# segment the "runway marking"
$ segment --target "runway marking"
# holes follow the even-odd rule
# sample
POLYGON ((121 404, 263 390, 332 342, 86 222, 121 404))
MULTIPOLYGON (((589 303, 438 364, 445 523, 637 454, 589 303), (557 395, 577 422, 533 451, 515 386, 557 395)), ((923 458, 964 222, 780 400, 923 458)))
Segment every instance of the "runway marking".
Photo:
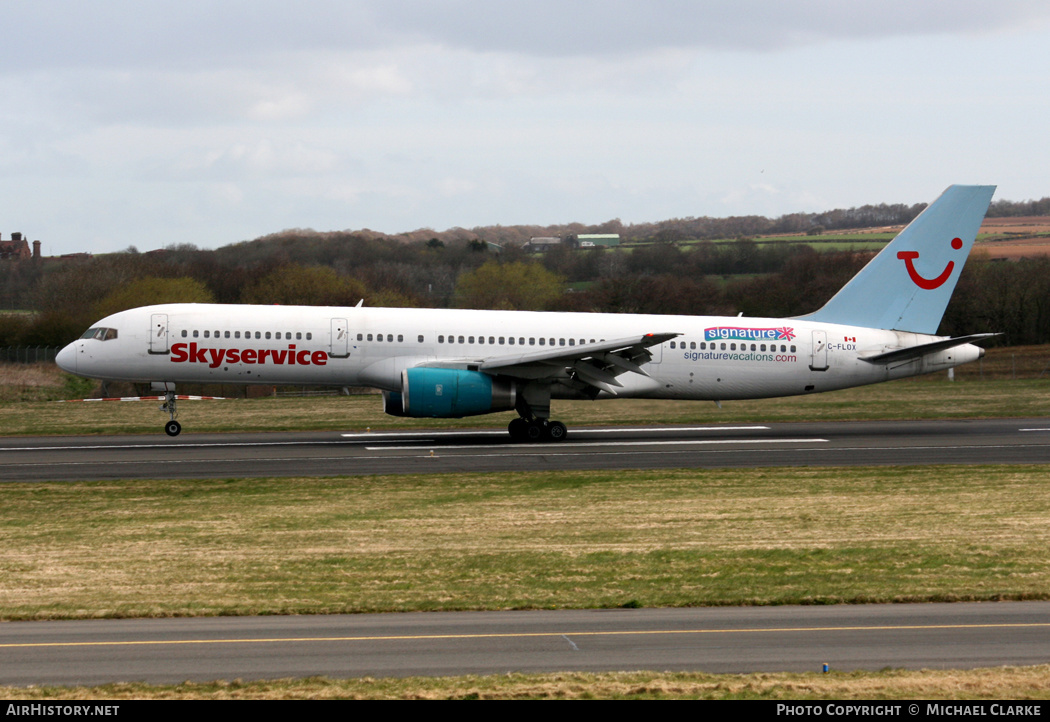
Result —
MULTIPOLYGON (((701 426, 697 427, 625 427, 603 428, 572 428, 572 435, 610 433, 632 433, 645 432, 668 433, 699 431, 735 431, 768 430, 772 427, 766 426, 701 426)), ((457 436, 508 435, 506 430, 448 430, 447 431, 411 432, 344 433, 340 435, 345 438, 375 438, 384 436, 395 437, 434 436, 457 436)))
MULTIPOLYGON (((759 444, 788 443, 829 443, 826 439, 815 438, 801 439, 735 439, 701 440, 651 441, 584 442, 571 443, 560 447, 569 449, 603 447, 691 445, 759 444)), ((483 448, 487 450, 502 448, 528 449, 534 447, 524 446, 520 444, 502 444, 482 447, 470 447, 459 445, 433 446, 424 447, 419 445, 403 446, 365 447, 367 451, 436 449, 445 450, 453 449, 468 450, 475 448, 483 448)), ((547 447, 546 454, 560 454, 557 447, 547 447)))
POLYGON ((163 640, 99 641, 87 642, 30 642, 0 643, 0 649, 33 648, 169 645, 260 644, 322 642, 447 640, 544 638, 555 637, 568 639, 568 635, 579 637, 667 635, 706 635, 820 632, 824 633, 854 632, 907 631, 998 629, 1037 629, 1050 628, 1050 622, 1023 623, 952 624, 934 625, 883 625, 828 627, 786 627, 723 629, 577 631, 573 632, 532 632, 444 634, 308 637, 283 637, 163 640))
POLYGON ((482 430, 476 431, 464 430, 458 432, 450 431, 406 432, 373 432, 341 433, 340 436, 344 438, 361 439, 388 437, 413 437, 424 436, 433 437, 438 436, 461 435, 481 436, 488 435, 506 435, 509 433, 504 430, 482 430))
MULTIPOLYGON (((99 444, 84 445, 0 447, 0 452, 120 449, 172 449, 289 446, 343 445, 347 442, 340 440, 309 440, 305 441, 218 442, 177 443, 99 444)), ((339 434, 342 438, 354 440, 374 439, 383 444, 382 437, 392 437, 392 441, 404 437, 426 437, 430 439, 443 436, 508 436, 507 432, 503 430, 495 431, 450 430, 444 431, 410 432, 390 432, 339 434)), ((740 426, 738 427, 679 427, 657 428, 633 427, 601 429, 579 429, 573 431, 574 435, 598 433, 643 432, 673 433, 695 431, 725 431, 770 430, 769 426, 740 426)))
POLYGON ((315 441, 263 442, 228 442, 206 443, 174 443, 94 445, 46 446, 0 447, 0 451, 12 452, 17 451, 95 450, 104 449, 156 449, 160 448, 176 450, 194 448, 218 448, 241 447, 280 446, 346 445, 346 442, 337 440, 329 441, 317 440, 315 441))
MULTIPOLYGON (((6 463, 0 464, 0 469, 10 469, 44 467, 108 466, 147 465, 151 466, 168 465, 215 464, 216 459, 155 459, 126 461, 40 462, 6 463)), ((794 450, 798 453, 850 451, 892 451, 967 450, 1047 448, 1046 444, 1013 444, 1009 445, 917 446, 881 447, 819 447, 813 446, 794 450)), ((225 463, 282 462, 310 463, 352 460, 358 458, 374 461, 383 460, 394 461, 407 458, 431 458, 450 459, 452 456, 432 457, 425 454, 419 456, 378 456, 362 457, 348 456, 326 457, 272 457, 229 460, 225 463)), ((576 453, 570 450, 586 444, 574 444, 568 447, 540 446, 505 446, 521 450, 514 457, 552 456, 588 456, 585 452, 576 453)), ((604 456, 636 456, 656 454, 681 454, 700 453, 687 450, 668 449, 648 451, 643 450, 619 452, 607 452, 604 456)), ((497 457, 503 459, 509 458, 506 453, 474 453, 457 455, 456 458, 470 457, 475 458, 497 457)), ((702 452, 709 455, 733 454, 738 450, 726 449, 709 449, 702 452)), ((448 447, 470 452, 477 448, 486 451, 503 448, 503 446, 486 446, 482 447, 448 447)), ((430 447, 417 446, 404 448, 419 451, 428 451, 430 447)), ((787 464, 766 464, 755 468, 782 466, 787 464)), ((954 465, 952 461, 940 461, 936 464, 954 465)), ((388 450, 392 447, 378 447, 378 450, 388 450)), ((972 462, 957 462, 967 464, 972 462)))
MULTIPOLYGON (((104 444, 46 446, 0 446, 0 452, 127 450, 167 449, 171 450, 275 447, 346 446, 348 442, 372 439, 379 444, 395 443, 400 438, 412 438, 417 443, 425 443, 440 437, 505 436, 507 432, 494 430, 470 431, 391 432, 343 434, 339 440, 227 442, 104 444)), ((771 430, 768 426, 700 426, 660 428, 632 427, 597 429, 576 429, 571 432, 574 437, 590 434, 654 432, 659 433, 771 430)), ((567 443, 568 448, 580 448, 597 445, 632 446, 670 444, 779 443, 813 443, 808 440, 785 440, 765 439, 729 440, 697 439, 672 441, 639 441, 567 443)), ((972 444, 953 446, 838 447, 819 449, 825 451, 840 450, 943 449, 999 448, 1037 446, 1028 444, 992 445, 972 444)), ((552 451, 552 446, 535 446, 515 444, 477 446, 484 449, 515 448, 529 448, 542 449, 549 453, 566 453, 552 451)), ((420 447, 404 446, 366 447, 366 449, 412 450, 420 447)), ((1049 428, 1021 428, 1021 432, 1050 432, 1049 428)), ((470 446, 447 446, 434 448, 454 448, 469 450, 470 446)), ((181 463, 177 461, 151 460, 151 463, 181 463)), ((192 463, 206 460, 190 459, 184 463, 192 463)), ((53 465, 59 465, 63 462, 49 462, 53 465)), ((313 457, 318 461, 326 457, 313 457)), ((111 463, 136 463, 132 462, 106 462, 111 463)), ((293 459, 273 459, 279 461, 293 459)))
MULTIPOLYGON (((396 438, 389 439, 376 439, 373 443, 386 444, 392 444, 397 443, 401 440, 396 438)), ((431 436, 416 439, 416 443, 432 442, 436 440, 431 436)))
POLYGON ((1018 443, 1016 444, 976 444, 949 446, 917 446, 905 445, 885 447, 835 447, 812 449, 816 451, 902 451, 945 450, 1003 449, 1050 448, 1046 443, 1038 443, 1026 444, 1018 443))

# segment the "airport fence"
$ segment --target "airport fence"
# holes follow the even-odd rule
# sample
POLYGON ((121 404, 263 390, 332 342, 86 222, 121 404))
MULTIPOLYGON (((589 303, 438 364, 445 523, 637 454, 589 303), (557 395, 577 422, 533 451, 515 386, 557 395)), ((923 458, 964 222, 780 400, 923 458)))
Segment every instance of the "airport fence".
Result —
POLYGON ((0 362, 7 363, 30 363, 53 362, 62 347, 56 346, 11 346, 7 347, 0 347, 0 362))
POLYGON ((1013 379, 1043 379, 1050 378, 1050 346, 1035 346, 997 347, 989 349, 984 357, 973 363, 965 364, 954 369, 954 377, 961 380, 975 381, 1013 379))

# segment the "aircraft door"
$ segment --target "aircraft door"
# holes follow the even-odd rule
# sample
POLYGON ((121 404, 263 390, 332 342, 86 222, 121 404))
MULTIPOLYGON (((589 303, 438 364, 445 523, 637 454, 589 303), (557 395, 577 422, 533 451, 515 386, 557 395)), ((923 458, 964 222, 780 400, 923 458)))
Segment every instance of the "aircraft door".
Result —
POLYGON ((168 328, 168 318, 167 314, 151 314, 151 326, 149 350, 149 354, 169 354, 168 328))
POLYGON ((349 337, 348 324, 346 319, 337 319, 333 318, 331 321, 331 328, 329 356, 335 358, 346 358, 350 355, 349 350, 349 337))
POLYGON ((652 365, 657 365, 662 362, 663 350, 663 344, 659 344, 654 346, 651 346, 647 349, 652 358, 649 363, 652 365))
POLYGON ((828 369, 827 343, 827 336, 825 331, 821 330, 814 330, 812 333, 812 345, 810 369, 816 371, 824 371, 828 369))

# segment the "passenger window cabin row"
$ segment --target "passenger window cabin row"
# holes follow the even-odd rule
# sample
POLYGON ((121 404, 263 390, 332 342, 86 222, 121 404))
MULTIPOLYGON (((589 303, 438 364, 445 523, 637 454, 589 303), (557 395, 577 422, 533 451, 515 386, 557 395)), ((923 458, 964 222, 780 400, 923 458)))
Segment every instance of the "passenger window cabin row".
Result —
MULTIPOLYGON (((464 344, 524 346, 566 346, 571 347, 604 341, 605 339, 546 338, 542 337, 467 336, 450 334, 436 337, 439 344, 464 344)), ((296 332, 244 331, 243 339, 312 340, 312 332, 296 332)), ((690 342, 680 341, 670 341, 670 349, 711 350, 725 350, 736 351, 738 344, 734 342, 690 342)), ((242 331, 183 330, 181 337, 242 339, 242 331)), ((395 334, 367 333, 357 333, 358 342, 370 341, 391 343, 395 342, 395 334)), ((102 340, 116 338, 116 330, 93 328, 86 331, 82 338, 98 338, 102 340)), ((739 351, 777 352, 778 344, 752 344, 739 343, 739 351)), ((779 352, 788 353, 788 345, 780 344, 779 352)), ((396 342, 404 343, 404 334, 396 334, 396 342)), ((425 337, 421 334, 417 336, 417 343, 425 343, 425 337)), ((797 350, 795 345, 790 345, 790 352, 794 354, 797 350)))
MULTIPOLYGON (((739 351, 746 351, 777 352, 777 344, 769 344, 767 350, 767 344, 760 344, 750 343, 750 350, 747 343, 739 343, 739 351)), ((738 343, 729 343, 727 348, 727 342, 710 342, 710 350, 727 350, 734 351, 738 350, 738 343)), ((689 342, 688 348, 695 351, 699 345, 699 350, 708 350, 708 342, 689 342)), ((673 350, 677 348, 686 349, 686 342, 682 341, 676 342, 671 340, 670 347, 673 350)), ((780 353, 785 353, 789 350, 787 345, 781 344, 779 348, 780 353)), ((794 345, 790 345, 790 353, 796 353, 798 348, 794 345)))
MULTIPOLYGON (((242 331, 224 331, 226 332, 204 330, 202 334, 199 330, 195 330, 189 331, 184 328, 181 332, 181 337, 186 338, 192 336, 192 338, 209 338, 242 339, 242 331)), ((255 339, 269 339, 274 338, 278 340, 293 340, 293 332, 275 332, 245 331, 243 335, 244 340, 253 338, 253 332, 255 339)), ((294 332, 294 340, 312 340, 312 332, 294 332)))
MULTIPOLYGON (((526 341, 525 337, 468 336, 451 334, 447 336, 442 334, 437 336, 437 343, 442 344, 465 344, 494 345, 567 346, 572 347, 588 344, 588 339, 542 338, 531 337, 526 341)), ((357 341, 394 342, 394 334, 381 334, 370 334, 357 333, 357 341)), ((424 343, 425 339, 422 334, 417 337, 417 343, 424 343)), ((396 338, 397 342, 404 342, 404 336, 399 334, 396 338)), ((589 343, 595 343, 596 339, 590 339, 589 343)))
MULTIPOLYGON (((446 340, 445 335, 438 335, 438 343, 480 344, 501 345, 558 346, 567 346, 572 347, 588 343, 587 339, 543 338, 529 337, 527 343, 525 337, 498 337, 491 336, 487 337, 487 342, 485 336, 464 336, 449 335, 446 340)), ((590 339, 589 343, 596 343, 596 339, 590 339)))

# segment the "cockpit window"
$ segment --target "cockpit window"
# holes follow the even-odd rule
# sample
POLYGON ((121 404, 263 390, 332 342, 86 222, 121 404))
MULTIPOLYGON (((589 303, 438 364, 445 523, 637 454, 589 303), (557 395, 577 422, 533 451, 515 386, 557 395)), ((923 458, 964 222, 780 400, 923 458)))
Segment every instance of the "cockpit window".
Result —
POLYGON ((91 338, 103 341, 115 339, 118 337, 118 333, 117 329, 111 328, 95 327, 97 328, 90 328, 82 334, 81 339, 91 339, 91 338))

